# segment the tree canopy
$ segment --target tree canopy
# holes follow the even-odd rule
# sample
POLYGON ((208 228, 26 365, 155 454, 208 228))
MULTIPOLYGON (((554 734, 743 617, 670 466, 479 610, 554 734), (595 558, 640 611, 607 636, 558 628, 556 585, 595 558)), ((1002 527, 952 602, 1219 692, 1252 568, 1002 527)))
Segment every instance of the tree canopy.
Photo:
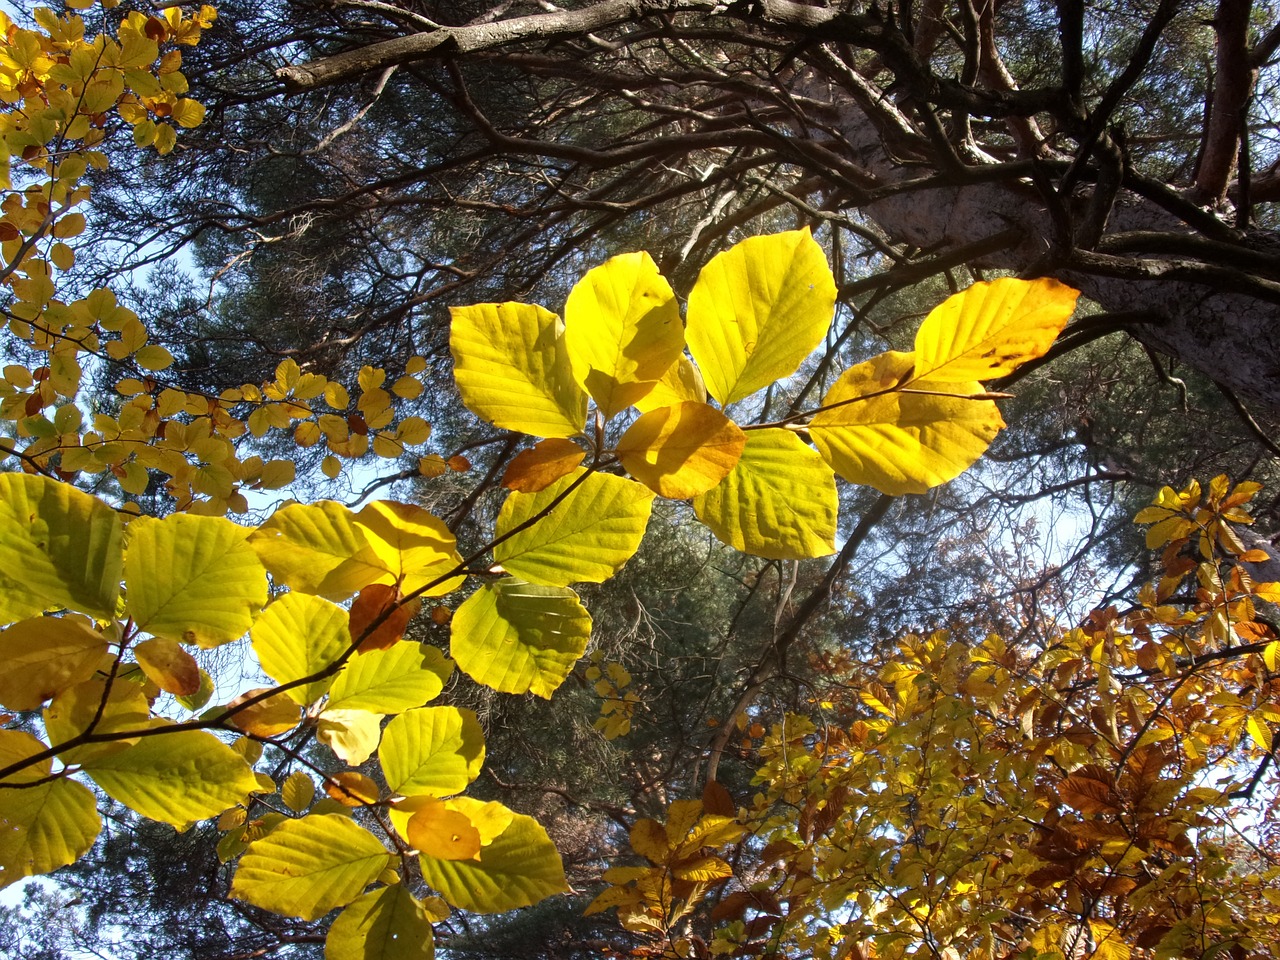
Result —
POLYGON ((148 9, 78 0, 0 23, 4 349, 0 409, 0 887, 59 871, 0 919, 5 950, 57 960, 83 950, 199 957, 682 956, 1097 958, 1272 956, 1280 896, 1276 839, 1280 568, 1266 531, 1278 527, 1274 310, 1272 84, 1279 30, 1252 4, 893 6, 610 0, 569 5, 296 4, 148 9), (80 922, 131 931, 132 945, 96 939, 80 922))

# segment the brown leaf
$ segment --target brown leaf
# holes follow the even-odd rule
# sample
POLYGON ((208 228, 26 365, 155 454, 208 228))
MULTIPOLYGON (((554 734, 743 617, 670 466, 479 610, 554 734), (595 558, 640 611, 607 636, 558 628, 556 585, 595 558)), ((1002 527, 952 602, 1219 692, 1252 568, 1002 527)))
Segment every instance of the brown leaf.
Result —
POLYGON ((706 813, 729 817, 735 817, 737 813, 737 808, 726 788, 717 781, 707 781, 702 797, 703 807, 706 813))
POLYGON ((145 675, 164 691, 179 696, 189 696, 197 692, 201 686, 199 668, 194 658, 175 641, 163 638, 152 638, 137 644, 133 649, 135 659, 145 675))
POLYGON ((389 648, 401 639, 410 620, 419 607, 418 602, 400 603, 398 587, 384 584, 371 584, 362 588, 352 604, 349 616, 349 631, 353 642, 359 641, 358 653, 389 648))
POLYGON ((1118 813, 1121 809, 1118 798, 1110 783, 1084 775, 1077 774, 1064 779, 1058 786, 1058 794, 1063 801, 1082 813, 1089 814, 1118 813))
POLYGON ((377 784, 369 777, 354 771, 335 773, 325 781, 324 790, 329 797, 346 806, 355 807, 374 804, 379 800, 379 790, 377 784))

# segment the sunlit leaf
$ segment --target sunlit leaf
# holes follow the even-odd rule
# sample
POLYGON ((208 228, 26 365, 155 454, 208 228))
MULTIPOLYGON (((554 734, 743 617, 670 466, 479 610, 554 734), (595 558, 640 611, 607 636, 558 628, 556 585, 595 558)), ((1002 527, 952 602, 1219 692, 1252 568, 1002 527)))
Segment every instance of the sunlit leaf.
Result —
MULTIPOLYGON (((420 858, 424 880, 453 906, 481 913, 494 913, 531 905, 567 889, 559 854, 543 828, 531 817, 515 813, 511 822, 501 834, 481 848, 478 860, 445 860, 424 856, 420 858)), ((453 806, 469 816, 471 808, 485 805, 459 797, 452 802, 453 806)))
POLYGON ((565 304, 564 337, 576 381, 584 386, 607 419, 646 395, 684 350, 684 332, 675 295, 648 253, 621 254, 588 271, 574 286, 565 304))
POLYGON ((725 406, 794 373, 803 359, 823 340, 833 318, 836 289, 825 256, 807 229, 746 239, 716 256, 703 268, 688 299, 686 337, 710 394, 725 406))
POLYGON ((380 793, 378 786, 371 778, 355 771, 346 771, 333 774, 326 780, 324 786, 326 794, 344 806, 353 807, 365 806, 377 803, 380 793))
POLYGON ((357 522, 356 515, 341 504, 331 501, 322 501, 312 504, 292 504, 279 510, 253 533, 249 540, 276 581, 298 591, 341 602, 363 586, 386 577, 388 571, 371 544, 364 528, 357 522))
POLYGON ((481 849, 481 835, 465 814, 447 807, 444 802, 433 798, 426 798, 428 802, 420 806, 408 821, 406 832, 406 840, 424 855, 445 860, 472 859, 481 849))
POLYGON ((452 621, 450 650, 459 668, 477 682, 504 693, 532 693, 549 699, 585 651, 591 633, 591 618, 574 592, 566 587, 540 586, 510 577, 484 584, 458 608, 452 621))
POLYGON ((176 514, 160 520, 140 516, 129 525, 124 572, 130 613, 139 627, 155 635, 209 648, 241 637, 249 628, 254 615, 268 599, 266 572, 255 551, 245 542, 251 531, 221 518, 176 514))
POLYGON ((510 493, 500 511, 495 530, 499 539, 511 533, 494 548, 494 560, 511 573, 528 581, 564 587, 575 582, 601 582, 614 575, 637 550, 648 521, 654 494, 640 484, 618 477, 578 470, 535 494, 510 493), (519 530, 525 523, 539 517, 537 521, 519 530))
POLYGON ((281 798, 291 811, 300 813, 309 807, 315 796, 315 783, 307 774, 300 770, 294 770, 285 780, 281 788, 281 798))
MULTIPOLYGON (((251 629, 252 645, 264 672, 279 684, 285 684, 317 673, 334 663, 350 645, 347 611, 319 596, 290 592, 279 597, 269 605, 255 621, 251 629)), ((328 690, 334 677, 325 677, 286 691, 295 702, 304 706, 316 701, 328 690)))
POLYGON ((353 900, 391 864, 391 856, 378 839, 344 815, 326 814, 285 821, 264 837, 253 842, 241 858, 232 882, 231 896, 279 914, 313 920, 353 900))
POLYGON ((450 344, 459 391, 466 406, 480 417, 499 427, 542 437, 570 437, 580 432, 585 425, 587 396, 574 377, 564 338, 563 323, 553 314, 538 306, 518 303, 490 304, 451 308, 450 344))
POLYGON ((402 642, 386 650, 364 653, 348 661, 333 682, 326 711, 339 710, 360 710, 383 714, 399 713, 422 705, 438 696, 454 665, 435 647, 409 642, 402 642))
POLYGON ((104 742, 84 744, 58 753, 63 764, 85 763, 97 757, 127 749, 137 739, 124 736, 123 731, 136 731, 150 727, 150 707, 142 684, 116 680, 108 687, 105 677, 94 677, 59 692, 43 712, 45 727, 51 744, 55 746, 71 741, 92 728, 95 734, 120 734, 119 738, 104 742))
POLYGON ((911 379, 915 367, 913 354, 889 352, 853 367, 842 375, 823 400, 823 409, 812 418, 808 429, 821 454, 841 476, 852 482, 870 485, 889 495, 920 493, 954 478, 979 458, 1004 424, 994 401, 970 398, 983 392, 978 383, 934 383, 911 379))
POLYGON ((950 297, 930 313, 917 331, 915 342, 916 376, 930 381, 966 384, 975 381, 985 381, 1010 374, 1021 365, 1044 354, 1073 313, 1079 292, 1050 278, 1028 281, 1003 277, 991 282, 979 282, 950 297))
POLYGON ((44 702, 63 690, 89 679, 102 663, 108 648, 106 639, 82 617, 37 617, 21 621, 0 632, 0 705, 12 710, 35 710, 44 702))
POLYGON ((661 407, 643 415, 630 426, 618 442, 617 454, 627 472, 656 493, 674 500, 682 500, 705 493, 725 478, 737 462, 748 439, 739 426, 718 410, 703 403, 686 402, 673 407, 661 407))
MULTIPOLYGON (((98 786, 112 798, 148 818, 177 825, 214 816, 243 801, 248 793, 257 788, 257 782, 243 758, 211 734, 201 731, 180 731, 141 737, 136 744, 124 750, 86 760, 81 765, 98 786)), ((163 721, 153 721, 158 729, 163 721)))
POLYGON ((355 900, 335 919, 326 936, 325 945, 325 960, 431 960, 435 954, 431 919, 422 903, 416 900, 404 884, 396 884, 368 892, 355 900))
POLYGON ((425 707, 406 711, 393 718, 385 729, 379 755, 388 786, 397 793, 408 795, 421 794, 442 797, 460 793, 479 774, 484 758, 483 733, 474 713, 454 707, 425 707))
POLYGON ((8 622, 39 614, 47 608, 66 607, 98 616, 113 616, 122 576, 122 522, 118 514, 105 503, 69 485, 45 477, 4 472, 0 476, 0 621, 8 622))
POLYGON ((255 688, 238 696, 228 704, 228 711, 234 710, 228 720, 233 727, 247 734, 262 738, 272 737, 285 732, 298 725, 301 719, 299 705, 284 692, 275 693, 263 700, 255 699, 273 688, 255 688), (250 700, 257 701, 248 706, 240 706, 250 700))
POLYGON ((365 762, 378 747, 381 734, 382 714, 358 709, 327 709, 317 718, 316 735, 318 740, 330 747, 337 756, 349 765, 356 766, 365 762))
POLYGON ((707 403, 707 391, 700 372, 690 359, 682 353, 649 393, 635 403, 636 409, 643 413, 666 406, 672 406, 688 401, 699 403, 707 403))
POLYGON ((824 556, 834 553, 838 514, 838 501, 833 472, 824 460, 791 430, 774 428, 749 431, 742 456, 727 477, 718 485, 693 501, 697 517, 723 542, 749 554, 775 559, 800 559, 824 556))
POLYGON ((461 563, 454 536, 443 522, 424 509, 415 505, 385 501, 376 501, 366 506, 356 518, 380 563, 390 574, 390 582, 397 583, 403 595, 428 587, 424 595, 437 596, 450 592, 462 582, 462 576, 441 579, 461 563))
POLYGON ((520 452, 512 461, 503 476, 502 485, 507 488, 525 493, 536 493, 560 478, 569 474, 582 462, 586 454, 582 447, 570 440, 559 438, 551 438, 541 441, 532 448, 520 452))
POLYGON ((132 649, 135 659, 145 674, 163 690, 177 696, 190 696, 200 690, 201 680, 199 667, 194 658, 175 641, 157 637, 135 644, 132 649))

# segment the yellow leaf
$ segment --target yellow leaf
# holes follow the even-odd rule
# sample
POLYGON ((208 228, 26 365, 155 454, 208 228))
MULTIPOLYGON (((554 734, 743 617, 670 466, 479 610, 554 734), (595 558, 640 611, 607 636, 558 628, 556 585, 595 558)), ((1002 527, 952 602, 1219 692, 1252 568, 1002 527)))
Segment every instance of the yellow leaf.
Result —
POLYGON ((642 413, 666 406, 671 406, 688 401, 706 403, 707 393, 700 371, 687 356, 681 353, 675 362, 656 383, 651 391, 633 405, 642 413))
POLYGON ((616 452, 624 467, 637 479, 661 495, 673 499, 684 499, 702 494, 719 484, 736 465, 746 444, 746 434, 727 417, 710 405, 686 402, 677 406, 659 408, 643 415, 633 423, 618 443, 616 452))
POLYGON ((542 437, 570 437, 582 431, 586 416, 586 395, 575 379, 564 339, 563 323, 553 314, 538 306, 516 303, 503 303, 451 308, 452 320, 450 342, 458 388, 468 409, 497 426, 542 437))
POLYGON ((57 694, 92 677, 107 655, 107 641, 84 617, 70 616, 61 618, 37 617, 21 621, 0 632, 0 704, 11 710, 34 710, 57 694))
POLYGON ((335 919, 325 938, 325 960, 430 960, 434 955, 432 915, 426 904, 416 900, 405 886, 397 883, 368 892, 355 900, 335 919))
POLYGON ((321 501, 311 504, 292 504, 281 509, 249 536, 249 544, 258 554, 275 580, 303 593, 315 594, 336 601, 344 600, 367 584, 391 579, 389 568, 374 548, 369 532, 352 511, 334 501, 321 501))
POLYGON ((724 406, 794 373, 803 359, 821 342, 832 322, 836 290, 825 256, 807 229, 747 239, 713 258, 701 272, 689 297, 686 334, 691 352, 712 395, 724 406))
POLYGON ((824 556, 834 553, 838 514, 838 500, 834 475, 826 462, 791 430, 774 428, 748 431, 743 455, 723 482, 693 501, 697 517, 723 542, 749 554, 776 559, 800 559, 824 556))
MULTIPOLYGON (((247 734, 257 737, 271 737, 289 730, 296 726, 301 720, 299 705, 284 692, 279 692, 231 714, 229 720, 231 725, 247 734)), ((255 688, 238 696, 228 704, 228 710, 232 710, 249 700, 268 692, 272 688, 255 688)))
POLYGON ((299 770, 294 770, 285 780, 281 788, 281 798, 288 808, 296 813, 301 813, 309 807, 315 796, 315 784, 307 774, 299 770))
POLYGON ((340 460, 336 457, 332 455, 328 455, 322 460, 321 469, 325 476, 331 479, 335 479, 341 472, 342 468, 340 460))
POLYGON ((414 446, 424 443, 431 437, 431 426, 428 422, 417 416, 410 416, 402 420, 398 425, 396 431, 396 438, 404 445, 414 446))
POLYGON ((263 489, 278 489, 288 485, 295 480, 296 466, 292 460, 278 459, 268 460, 263 467, 259 481, 263 489))
POLYGON ((934 383, 913 379, 914 354, 889 352, 846 370, 824 399, 822 409, 810 420, 809 431, 822 456, 849 482, 868 484, 890 495, 922 493, 955 477, 979 458, 1004 424, 993 401, 965 396, 983 393, 979 383, 934 383))
POLYGON ((381 736, 381 715, 363 710, 353 709, 330 709, 323 712, 317 720, 316 735, 319 741, 328 745, 339 758, 354 766, 364 763, 377 747, 381 736))
POLYGON ((481 847, 481 835, 465 814, 447 808, 444 802, 434 798, 426 798, 408 821, 405 839, 425 856, 449 860, 459 860, 470 859, 479 854, 481 847))
POLYGON ((1079 292, 1051 279, 1028 281, 1005 277, 989 283, 980 282, 949 298, 931 312, 920 327, 915 340, 916 376, 923 379, 965 384, 1008 375, 1024 363, 1043 355, 1072 315, 1079 292))
POLYGON ((332 775, 325 781, 324 788, 327 795, 345 806, 354 807, 375 804, 379 798, 379 788, 371 778, 357 772, 340 772, 332 775))
POLYGON ((575 378, 590 394, 607 419, 646 395, 678 357, 684 346, 684 335, 676 297, 647 252, 619 255, 588 271, 573 288, 565 305, 564 336, 575 378))
POLYGON ((135 362, 144 369, 151 371, 160 371, 169 367, 174 361, 172 354, 164 347, 156 345, 148 345, 139 349, 134 356, 135 362))
POLYGON ((390 580, 399 584, 401 592, 407 594, 428 586, 424 596, 439 596, 450 592, 462 582, 462 576, 445 576, 461 564, 454 537, 443 522, 421 507, 388 501, 369 503, 357 516, 356 520, 379 561, 390 574, 390 580))
MULTIPOLYGON (((338 659, 350 645, 347 611, 323 598, 292 590, 282 595, 269 605, 255 621, 251 629, 252 645, 263 671, 279 684, 289 683, 320 672, 338 659)), ((326 677, 288 690, 287 694, 299 705, 306 706, 318 700, 331 686, 334 678, 326 677)))

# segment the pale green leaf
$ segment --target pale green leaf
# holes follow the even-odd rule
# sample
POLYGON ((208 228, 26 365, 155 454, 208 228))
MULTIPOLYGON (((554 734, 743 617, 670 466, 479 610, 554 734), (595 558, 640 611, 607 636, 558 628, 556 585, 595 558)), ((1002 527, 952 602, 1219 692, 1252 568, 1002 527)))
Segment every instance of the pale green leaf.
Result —
POLYGON ((262 559, 275 581, 299 592, 318 595, 334 601, 345 600, 366 585, 388 579, 386 566, 378 558, 355 514, 340 503, 322 501, 311 504, 292 504, 279 510, 252 534, 249 541, 262 559))
POLYGON ((44 702, 63 690, 89 679, 101 664, 108 648, 105 637, 92 628, 91 622, 79 617, 37 617, 21 621, 0 632, 0 704, 11 710, 36 710, 44 702))
POLYGON ((325 940, 325 960, 430 960, 434 955, 433 935, 431 921, 422 903, 414 899, 404 884, 396 884, 363 894, 344 909, 331 926, 325 940))
POLYGON ((387 784, 394 792, 406 795, 425 795, 443 797, 459 793, 479 774, 484 758, 483 732, 473 712, 453 707, 426 707, 407 711, 392 719, 385 729, 379 754, 387 784))
MULTIPOLYGON (((176 825, 181 825, 220 814, 223 810, 242 802, 258 785, 250 768, 241 756, 211 734, 201 731, 181 731, 141 737, 136 744, 121 751, 85 760, 82 766, 98 786, 112 798, 148 818, 176 825)), ((165 722, 153 721, 157 727, 165 722)))
POLYGON ((175 514, 160 520, 139 516, 129 524, 125 558, 125 576, 128 610, 137 626, 154 635, 210 648, 242 637, 268 597, 266 571, 254 550, 245 542, 251 531, 221 518, 175 514))
POLYGON ((64 607, 103 617, 114 616, 122 569, 122 522, 118 514, 105 503, 69 485, 45 477, 16 473, 0 473, 0 622, 9 622, 42 613, 45 609, 64 607))
POLYGON ((684 350, 684 335, 677 300, 649 254, 641 252, 616 256, 587 272, 573 287, 565 305, 564 336, 575 379, 586 388, 606 420, 645 396, 684 350))
POLYGON ((424 644, 402 641, 382 650, 367 651, 350 659, 339 672, 330 689, 327 710, 359 710, 382 714, 392 714, 423 705, 440 693, 454 666, 437 648, 424 644))
MULTIPOLYGON (((320 596, 290 592, 273 601, 255 621, 251 629, 252 645, 264 672, 280 685, 314 674, 335 662, 351 645, 347 611, 320 596)), ((333 684, 333 677, 326 677, 286 691, 293 700, 304 706, 317 701, 333 684)))
POLYGON ((240 859, 231 887, 231 896, 279 914, 313 920, 352 901, 392 863, 392 857, 377 838, 349 818, 339 814, 325 814, 284 821, 264 837, 254 841, 240 859))
POLYGON ((451 625, 451 653, 461 670, 477 682, 504 693, 532 693, 549 699, 585 651, 591 633, 591 618, 575 593, 566 587, 538 586, 512 577, 483 585, 456 610, 451 625))
POLYGON ((724 414, 707 404, 686 402, 674 406, 659 408, 644 414, 634 422, 619 441, 616 452, 623 465, 632 476, 662 496, 674 499, 686 499, 704 493, 722 481, 737 463, 746 442, 745 433, 724 414))
MULTIPOLYGON (((495 913, 535 904, 546 898, 567 891, 560 855, 544 830, 532 817, 514 813, 510 823, 502 833, 481 848, 479 860, 452 860, 420 856, 424 880, 451 904, 462 909, 480 913, 495 913)), ((486 806, 467 798, 457 798, 450 803, 475 822, 470 809, 486 806)))
POLYGON ((701 272, 688 300, 686 338, 711 395, 725 406, 792 374, 825 336, 833 318, 836 289, 825 255, 806 229, 746 239, 713 258, 701 272))
POLYGON ((843 374, 824 399, 823 409, 810 420, 809 433, 821 454, 839 475, 852 482, 870 485, 887 494, 922 493, 954 478, 979 458, 1005 423, 992 400, 970 398, 983 392, 980 384, 939 384, 911 379, 914 366, 913 354, 890 352, 855 366, 843 374))
POLYGON ((695 514, 723 542, 748 554, 775 559, 800 559, 825 556, 834 553, 838 514, 838 501, 834 475, 826 462, 791 430, 772 428, 747 432, 747 442, 741 458, 723 482, 694 501, 695 514))
POLYGON ((458 388, 465 405, 477 415, 499 427, 543 437, 570 437, 582 431, 586 418, 587 396, 574 377, 560 319, 542 307, 518 303, 489 304, 451 308, 450 344, 458 388))
POLYGON ((511 493, 501 508, 496 526, 497 537, 513 534, 494 547, 494 559, 509 572, 528 581, 563 587, 575 582, 602 582, 615 574, 637 550, 648 522, 654 494, 643 486, 620 477, 577 470, 535 494, 511 493), (539 518, 525 529, 516 529, 535 518, 539 518))
POLYGON ((990 283, 980 282, 947 299, 926 317, 915 338, 916 378, 959 383, 985 381, 1010 374, 1021 365, 1044 354, 1073 313, 1079 292, 1049 278, 1028 281, 1003 277, 990 283))

